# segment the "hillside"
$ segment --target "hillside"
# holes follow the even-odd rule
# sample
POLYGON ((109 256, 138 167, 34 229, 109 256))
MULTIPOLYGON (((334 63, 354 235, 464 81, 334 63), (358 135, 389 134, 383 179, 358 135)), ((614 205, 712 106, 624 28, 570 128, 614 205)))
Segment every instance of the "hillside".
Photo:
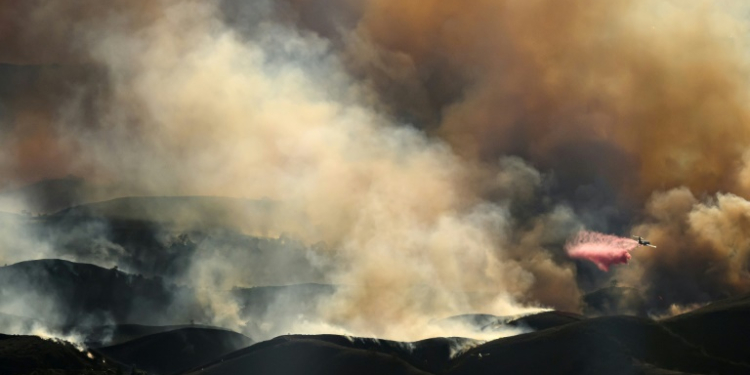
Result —
POLYGON ((548 311, 525 316, 508 321, 507 325, 511 326, 526 327, 535 330, 543 330, 577 322, 578 322, 586 318, 581 315, 573 313, 557 311, 548 311))
POLYGON ((309 338, 302 336, 284 336, 270 341, 261 343, 231 354, 216 361, 191 370, 184 374, 218 375, 246 373, 259 374, 292 374, 323 375, 350 374, 354 373, 368 375, 390 374, 395 375, 425 375, 430 374, 414 367, 397 356, 374 350, 355 348, 342 343, 349 340, 343 336, 338 340, 320 340, 315 337, 309 338))
POLYGON ((283 220, 283 213, 275 208, 279 204, 266 200, 254 201, 235 198, 205 197, 131 197, 77 206, 47 216, 27 218, 25 222, 16 224, 19 232, 35 246, 50 248, 51 256, 111 267, 116 265, 132 273, 160 277, 183 284, 189 283, 196 262, 226 262, 253 272, 242 273, 248 277, 237 280, 239 286, 321 282, 325 269, 313 266, 306 255, 311 246, 274 230, 277 220, 283 220), (278 270, 294 268, 294 273, 283 273, 278 270))
POLYGON ((692 345, 654 321, 633 317, 605 317, 590 319, 554 328, 493 341, 469 350, 454 361, 449 374, 519 373, 538 374, 628 374, 639 373, 644 365, 659 369, 691 373, 708 373, 737 374, 750 372, 750 367, 732 362, 728 359, 706 355, 702 348, 692 345))
POLYGON ((242 348, 249 346, 252 342, 249 338, 237 333, 221 329, 189 327, 148 335, 116 345, 99 348, 94 351, 109 359, 125 365, 134 365, 138 368, 159 375, 169 374, 188 369, 242 348))
POLYGON ((109 374, 113 375, 117 373, 116 368, 104 362, 99 358, 89 358, 86 353, 79 350, 69 343, 63 341, 47 340, 34 336, 15 336, 0 334, 0 373, 4 375, 39 374, 57 374, 66 375, 81 374, 100 375, 109 374))
POLYGON ((190 289, 173 285, 158 278, 147 278, 122 272, 116 269, 107 269, 89 264, 76 263, 60 260, 48 259, 22 262, 0 268, 0 297, 5 302, 2 312, 42 321, 57 327, 63 327, 86 323, 90 326, 112 321, 119 323, 137 322, 143 324, 162 325, 188 322, 192 319, 203 319, 203 313, 196 302, 190 289))
MULTIPOLYGON (((177 285, 159 277, 145 277, 124 272, 114 268, 106 269, 95 265, 51 259, 19 262, 0 268, 0 297, 5 303, 0 308, 0 313, 7 314, 5 321, 28 326, 28 320, 36 320, 58 331, 85 335, 94 343, 102 342, 109 336, 133 337, 156 332, 164 329, 143 326, 178 326, 193 322, 201 324, 210 323, 213 317, 201 304, 194 288, 187 286, 177 285), (23 321, 13 317, 24 317, 23 321)), ((335 286, 323 284, 300 284, 281 286, 261 286, 250 288, 236 288, 230 291, 212 291, 213 296, 231 303, 236 302, 239 308, 238 315, 248 321, 248 334, 253 335, 264 325, 266 333, 274 329, 281 330, 284 323, 302 316, 313 317, 318 300, 330 295, 335 291, 335 286)))
POLYGON ((546 311, 544 312, 522 316, 497 316, 489 314, 466 314, 454 316, 442 319, 435 322, 436 324, 448 326, 455 323, 458 323, 471 328, 477 331, 494 331, 506 329, 510 327, 517 328, 535 330, 541 330, 555 327, 580 321, 586 317, 575 313, 556 311, 546 311))
MULTIPOLYGON (((200 328, 215 329, 216 327, 207 326, 198 324, 182 325, 152 326, 137 324, 120 324, 116 325, 109 325, 97 326, 89 328, 84 332, 76 332, 77 333, 83 335, 83 340, 86 346, 90 348, 97 348, 107 346, 112 346, 143 337, 159 333, 167 332, 187 328, 200 328)), ((75 333, 75 326, 70 328, 75 333)))
POLYGON ((725 358, 750 365, 750 294, 746 294, 715 302, 701 308, 665 320, 661 323, 667 328, 693 344, 704 348, 708 354, 725 358))
POLYGON ((539 331, 482 343, 458 339, 439 338, 412 343, 328 335, 298 336, 284 336, 237 351, 186 373, 219 375, 239 373, 332 374, 367 373, 372 369, 373 373, 420 373, 457 375, 470 374, 663 374, 750 374, 750 365, 738 361, 748 355, 747 338, 750 332, 746 322, 750 316, 748 298, 744 296, 716 303, 690 313, 660 322, 638 317, 616 316, 585 319, 578 315, 558 312, 547 312, 520 318, 512 324, 538 324, 539 331), (728 341, 719 340, 731 329, 728 341), (699 336, 712 329, 714 334, 703 337, 699 336), (716 326, 722 320, 727 326, 716 326))
MULTIPOLYGON (((660 321, 632 316, 610 316, 587 318, 578 314, 550 311, 519 317, 505 317, 483 314, 462 315, 435 322, 464 322, 486 332, 505 327, 519 327, 533 332, 486 342, 460 338, 436 338, 415 342, 405 342, 331 335, 286 335, 254 344, 247 336, 213 327, 184 324, 192 319, 209 321, 210 315, 198 308, 193 289, 173 285, 160 279, 139 277, 114 269, 58 260, 40 260, 24 262, 0 268, 0 297, 4 303, 0 322, 7 326, 26 328, 41 324, 57 327, 64 334, 78 334, 100 355, 126 368, 133 366, 159 374, 180 373, 225 375, 238 373, 331 374, 367 373, 452 375, 505 373, 520 374, 739 374, 750 373, 750 366, 747 362, 750 344, 750 295, 743 295, 716 302, 690 312, 660 321)), ((237 302, 238 313, 247 320, 247 332, 263 335, 284 330, 285 322, 303 317, 312 318, 315 306, 336 290, 335 286, 323 284, 301 284, 296 285, 241 288, 220 292, 237 302)), ((45 350, 60 351, 70 366, 89 366, 89 361, 81 364, 62 347, 51 347, 30 340, 30 367, 51 368, 57 365, 57 354, 47 356, 45 350)), ((18 360, 20 354, 11 354, 9 359, 18 360)))

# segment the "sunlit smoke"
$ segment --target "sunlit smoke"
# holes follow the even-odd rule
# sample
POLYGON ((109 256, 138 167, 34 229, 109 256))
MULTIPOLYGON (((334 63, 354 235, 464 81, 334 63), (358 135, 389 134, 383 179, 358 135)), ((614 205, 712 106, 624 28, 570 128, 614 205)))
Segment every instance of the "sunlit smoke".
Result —
MULTIPOLYGON (((422 328, 432 318, 471 312, 507 314, 532 304, 575 310, 581 295, 577 270, 560 246, 580 222, 602 221, 623 202, 637 212, 650 196, 649 221, 637 231, 660 243, 680 242, 657 252, 639 252, 626 280, 680 291, 678 303, 699 296, 750 290, 746 273, 749 248, 737 227, 749 210, 742 194, 750 191, 750 156, 740 161, 749 143, 746 81, 745 22, 731 14, 744 14, 703 2, 578 2, 562 11, 555 1, 471 0, 459 3, 430 0, 417 7, 404 1, 384 0, 341 6, 347 11, 304 13, 301 0, 282 7, 300 16, 275 17, 272 2, 246 2, 249 10, 227 16, 215 2, 118 1, 114 8, 95 2, 50 3, 38 9, 20 8, 7 25, 14 43, 0 52, 3 68, 19 78, 0 93, 0 188, 70 173, 123 186, 117 194, 212 195, 283 201, 285 209, 255 220, 233 217, 247 234, 274 238, 287 231, 306 244, 289 248, 308 252, 297 257, 278 252, 278 264, 224 256, 216 243, 204 240, 183 282, 197 288, 199 301, 214 314, 212 323, 241 330, 248 322, 235 302, 214 291, 273 282, 323 282, 345 286, 320 303, 321 321, 300 319, 269 334, 291 329, 306 333, 343 332, 411 339, 450 333, 422 328), (716 202, 697 202, 704 192, 736 190, 738 195, 716 195, 716 202), (347 14, 344 21, 319 14, 347 14), (561 191, 545 191, 548 183, 561 191), (325 243, 314 251, 308 244, 325 243), (644 147, 645 140, 660 147, 644 147), (547 170, 556 180, 546 181, 547 170)), ((604 271, 629 261, 636 241, 594 232, 580 232, 564 248, 571 258, 588 260, 604 271)), ((0 244, 0 262, 61 255, 49 244, 6 226, 0 244)), ((124 249, 103 240, 95 264, 111 267, 124 249)), ((267 310, 269 318, 288 307, 282 300, 267 310)), ((634 223, 628 213, 619 223, 634 223)))
POLYGON ((698 197, 687 188, 679 188, 654 194, 646 207, 644 223, 633 228, 633 232, 643 234, 659 246, 658 251, 638 251, 633 253, 634 262, 631 267, 624 267, 617 270, 617 279, 632 285, 637 285, 645 280, 649 283, 648 293, 651 299, 659 299, 667 307, 672 304, 687 306, 697 303, 706 303, 725 296, 746 293, 750 290, 750 276, 747 271, 750 260, 750 238, 746 235, 750 229, 750 201, 734 194, 717 194, 713 196, 698 197))
POLYGON ((73 345, 76 349, 82 352, 86 349, 83 336, 77 333, 70 333, 66 334, 58 333, 51 331, 46 327, 38 324, 33 326, 29 332, 20 333, 40 337, 46 340, 59 341, 66 341, 73 345))
POLYGON ((590 231, 581 231, 566 244, 565 248, 569 256, 576 259, 585 259, 594 263, 597 267, 603 271, 609 271, 611 266, 619 264, 627 264, 631 258, 630 252, 637 247, 638 242, 628 238, 621 237, 590 231))
MULTIPOLYGON (((542 214, 552 210, 549 221, 542 216, 526 229, 515 230, 514 204, 532 204, 542 182, 541 173, 519 158, 499 158, 486 169, 463 160, 446 143, 378 110, 369 89, 349 75, 328 41, 282 24, 264 23, 259 35, 245 36, 224 24, 214 2, 165 3, 158 11, 167 17, 152 19, 131 8, 121 16, 144 19, 119 28, 117 23, 80 20, 87 58, 107 73, 108 95, 97 96, 97 106, 91 110, 75 100, 60 99, 65 109, 52 121, 70 137, 80 160, 94 161, 99 176, 127 176, 140 191, 162 195, 214 195, 260 199, 264 197, 281 202, 293 214, 283 218, 270 235, 287 232, 306 243, 325 242, 313 256, 332 263, 320 281, 341 286, 332 297, 320 302, 319 320, 308 327, 339 327, 356 334, 408 340, 451 333, 423 328, 432 319, 473 312, 507 315, 524 309, 525 305, 565 306, 579 294, 570 265, 556 264, 548 248, 541 244, 545 236, 555 237, 557 222, 576 221, 567 211, 545 208, 542 214), (540 283, 556 284, 569 298, 547 297, 540 283), (486 188, 498 196, 497 202, 483 197, 486 188), (466 184, 487 175, 487 183, 466 184)), ((246 322, 237 303, 214 291, 261 284, 260 272, 252 273, 213 250, 211 241, 204 241, 205 250, 195 257, 186 281, 197 290, 199 302, 213 312, 213 324, 242 330, 246 322)), ((317 274, 306 270, 313 261, 287 267, 264 263, 283 282, 289 282, 290 275, 317 274)), ((236 216, 246 233, 258 233, 260 229, 236 216)), ((271 304, 273 312, 286 311, 284 301, 271 304)))
POLYGON ((669 305, 668 309, 662 313, 658 314, 654 314, 649 317, 655 320, 661 320, 668 319, 675 316, 691 312, 707 305, 704 303, 694 303, 686 305, 673 304, 669 305))

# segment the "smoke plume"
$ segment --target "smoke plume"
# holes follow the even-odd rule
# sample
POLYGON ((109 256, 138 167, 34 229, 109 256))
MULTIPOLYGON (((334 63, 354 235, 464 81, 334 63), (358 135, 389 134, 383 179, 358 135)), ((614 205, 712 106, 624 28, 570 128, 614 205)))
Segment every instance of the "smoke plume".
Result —
MULTIPOLYGON (((0 187, 4 193, 36 181, 75 175, 100 188, 81 193, 80 202, 125 196, 217 196, 274 202, 273 208, 227 216, 234 232, 214 232, 184 246, 179 282, 195 287, 219 324, 240 329, 249 323, 226 292, 234 287, 305 282, 336 284, 336 293, 317 302, 315 319, 307 327, 401 339, 423 338, 430 320, 465 313, 517 314, 540 306, 577 311, 585 273, 570 257, 589 259, 602 271, 629 260, 633 242, 588 231, 565 244, 581 227, 612 233, 638 232, 659 244, 659 251, 635 252, 630 266, 618 268, 615 276, 675 304, 687 304, 750 290, 743 225, 748 211, 748 121, 746 24, 742 2, 668 1, 603 2, 575 0, 562 7, 555 1, 484 0, 407 2, 394 0, 320 1, 74 1, 64 2, 0 2, 0 78, 0 187), (259 270, 264 246, 283 249, 259 270)), ((59 254, 59 246, 28 229, 0 241, 0 259, 19 260, 59 254)), ((188 233, 201 215, 174 211, 173 225, 152 224, 164 239, 188 233)), ((109 264, 127 252, 105 236, 101 242, 111 254, 96 261, 109 264)), ((601 286, 610 277, 592 268, 589 288, 601 286)), ((282 300, 267 312, 269 317, 288 307, 282 300)))
MULTIPOLYGON (((357 334, 402 339, 425 338, 424 329, 432 319, 470 312, 510 315, 527 310, 515 301, 538 305, 576 306, 573 301, 537 288, 537 280, 558 285, 565 292, 578 296, 571 264, 557 264, 540 240, 547 232, 541 219, 530 229, 521 228, 511 212, 517 202, 532 202, 542 183, 538 172, 521 160, 509 159, 490 169, 477 168, 455 154, 449 145, 374 109, 372 91, 349 76, 326 39, 274 22, 260 22, 257 34, 243 35, 223 24, 214 3, 196 2, 121 3, 119 13, 95 5, 90 16, 77 10, 88 8, 86 2, 29 9, 32 25, 51 24, 39 30, 53 32, 59 26, 82 44, 65 50, 59 61, 74 64, 92 64, 105 73, 101 80, 82 78, 71 99, 59 93, 47 128, 55 130, 56 143, 75 151, 65 170, 110 183, 122 181, 132 191, 163 195, 214 195, 271 199, 283 203, 285 215, 279 227, 265 231, 271 237, 286 232, 310 244, 323 243, 313 255, 328 270, 321 281, 343 286, 332 297, 320 302, 319 319, 357 334), (482 197, 485 188, 497 193, 503 199, 489 202, 482 197), (465 184, 489 175, 497 175, 485 184, 465 184), (61 26, 60 13, 75 27, 61 26)), ((245 275, 247 269, 212 257, 209 250, 197 254, 188 280, 201 292, 198 298, 215 311, 216 324, 243 327, 238 305, 224 299, 221 291, 259 281, 245 275)), ((311 273, 288 262, 275 273, 291 275, 311 273)), ((247 222, 239 228, 247 233, 260 233, 261 229, 247 222)), ((556 204, 542 209, 554 215, 556 204)), ((557 216, 564 221, 575 221, 574 216, 557 216)), ((17 25, 23 35, 29 25, 17 25)))
POLYGON ((746 23, 732 14, 742 14, 741 2, 708 3, 701 1, 652 3, 648 1, 612 2, 575 1, 562 9, 555 1, 473 0, 459 3, 434 0, 417 5, 394 1, 367 1, 350 56, 387 96, 395 86, 424 96, 400 102, 395 110, 425 119, 425 127, 433 128, 460 153, 488 161, 507 153, 521 155, 534 164, 555 170, 568 191, 603 180, 607 188, 617 190, 627 202, 645 200, 654 190, 685 186, 698 192, 737 188, 733 175, 725 173, 737 167, 749 139, 746 83, 746 23), (379 59, 360 53, 363 39, 379 59), (384 61, 400 74, 385 74, 379 64, 384 61), (428 102, 426 108, 413 103, 428 102))
POLYGON ((646 207, 646 221, 634 228, 638 233, 642 233, 659 246, 658 251, 634 252, 632 266, 618 271, 621 279, 631 284, 645 279, 649 285, 648 292, 653 300, 659 300, 666 308, 673 304, 684 305, 702 303, 748 291, 750 287, 750 254, 746 235, 750 202, 734 194, 720 194, 699 199, 685 187, 655 194, 646 207))

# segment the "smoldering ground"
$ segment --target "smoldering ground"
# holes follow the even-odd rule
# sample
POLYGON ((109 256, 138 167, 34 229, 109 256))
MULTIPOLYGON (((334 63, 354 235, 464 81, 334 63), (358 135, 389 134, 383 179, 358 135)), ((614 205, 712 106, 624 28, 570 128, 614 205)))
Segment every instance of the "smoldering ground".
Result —
MULTIPOLYGON (((743 207, 746 171, 742 156, 747 143, 744 26, 734 15, 741 4, 692 2, 569 3, 473 0, 460 2, 357 1, 346 5, 316 1, 212 2, 91 2, 2 4, 13 16, 2 32, 4 62, 32 65, 30 79, 4 86, 0 165, 6 187, 69 173, 120 187, 120 194, 169 195, 215 195, 278 200, 290 208, 282 215, 271 214, 278 227, 261 229, 271 238, 286 232, 309 246, 323 244, 305 255, 320 281, 346 286, 318 306, 322 322, 351 332, 395 338, 420 337, 420 332, 407 330, 431 319, 468 312, 508 314, 526 305, 578 310, 580 269, 561 249, 566 240, 584 226, 609 232, 666 228, 684 234, 684 215, 655 212, 664 191, 685 191, 693 197, 733 191, 733 206, 743 207), (78 76, 39 73, 51 64, 85 72, 78 76)), ((629 283, 652 291, 677 288, 680 302, 747 290, 746 265, 732 266, 736 252, 711 251, 725 245, 709 241, 679 245, 653 231, 660 251, 647 255, 634 254, 629 283), (693 254, 680 261, 698 265, 707 251, 718 270, 693 284, 675 286, 659 275, 679 274, 685 283, 696 268, 670 261, 674 253, 693 254)), ((208 291, 257 282, 241 267, 204 251, 190 266, 196 287, 208 291)), ((237 306, 207 294, 204 303, 221 310, 222 324, 245 324, 237 306)), ((714 212, 694 197, 686 211, 714 212)), ((262 232, 255 223, 239 223, 247 234, 262 232)), ((300 267, 278 269, 280 274, 299 274, 300 267)), ((718 214, 706 216, 710 224, 722 218, 718 214)), ((596 273, 596 283, 609 276, 596 273)), ((717 224, 716 231, 732 230, 717 224)))

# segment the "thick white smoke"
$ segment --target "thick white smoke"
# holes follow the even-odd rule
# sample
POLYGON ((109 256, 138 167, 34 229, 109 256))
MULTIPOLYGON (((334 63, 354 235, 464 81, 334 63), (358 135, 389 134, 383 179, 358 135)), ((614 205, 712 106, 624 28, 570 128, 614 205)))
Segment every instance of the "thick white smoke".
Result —
MULTIPOLYGON (((531 237, 521 245, 515 244, 510 204, 514 199, 526 199, 532 193, 519 182, 528 183, 531 190, 540 183, 538 172, 517 161, 503 163, 497 182, 507 201, 498 205, 480 200, 480 191, 464 183, 480 173, 455 156, 446 144, 374 111, 368 91, 347 76, 325 40, 273 23, 261 23, 256 37, 247 40, 222 25, 210 4, 188 2, 164 8, 164 17, 133 34, 106 27, 91 35, 93 56, 107 67, 113 84, 113 98, 105 104, 100 126, 77 132, 86 136, 83 150, 89 160, 98 160, 97 169, 104 175, 124 174, 151 192, 271 198, 283 202, 291 213, 276 232, 287 231, 309 243, 324 241, 324 256, 334 264, 325 281, 344 286, 332 298, 320 304, 321 319, 355 333, 404 339, 424 337, 418 332, 430 319, 468 312, 515 314, 520 308, 513 303, 494 303, 499 298, 509 302, 522 297, 536 285, 535 273, 522 266, 525 258, 546 253, 531 237), (527 247, 530 253, 508 252, 511 247, 527 247)), ((201 291, 227 290, 246 270, 226 266, 220 279, 201 277, 201 264, 195 263, 196 277, 201 291)), ((238 309, 206 295, 206 301, 222 311, 216 314, 224 325, 238 309)), ((566 271, 556 273, 562 283, 574 285, 574 274, 566 271)), ((65 127, 77 120, 76 111, 70 111, 65 127)), ((565 270, 552 261, 543 267, 565 270)), ((296 269, 278 269, 277 273, 296 273, 296 269)))
MULTIPOLYGON (((252 33, 241 35, 224 24, 213 2, 190 1, 177 3, 161 2, 120 13, 101 10, 101 18, 79 20, 73 31, 85 52, 78 62, 103 68, 106 86, 84 85, 79 94, 65 100, 53 122, 58 142, 76 151, 69 168, 143 194, 174 195, 214 195, 274 200, 284 208, 270 213, 271 228, 252 221, 238 225, 247 233, 277 237, 285 232, 311 246, 305 255, 319 272, 293 267, 274 269, 277 274, 297 275, 306 272, 318 279, 312 281, 337 284, 334 296, 318 301, 315 320, 293 320, 301 332, 313 333, 317 327, 354 334, 409 340, 453 334, 428 325, 431 320, 458 314, 476 312, 515 316, 547 303, 574 309, 579 294, 572 265, 554 260, 545 244, 560 240, 577 225, 574 213, 561 205, 518 229, 513 207, 532 203, 544 183, 540 173, 519 158, 504 158, 489 167, 469 163, 456 155, 448 144, 377 110, 383 107, 369 86, 350 77, 330 41, 281 23, 259 20, 252 33), (87 90, 104 90, 89 103, 87 90), (548 293, 545 285, 554 285, 554 293, 548 293), (486 194, 499 198, 488 202, 486 194)), ((258 278, 208 247, 195 256, 188 281, 195 287, 201 301, 214 310, 215 324, 241 330, 249 323, 227 291, 235 286, 249 286, 258 278)), ((51 17, 61 5, 51 5, 37 17, 51 17)), ((268 318, 285 308, 281 302, 268 311, 268 318)), ((267 334, 286 333, 283 326, 267 334)))

